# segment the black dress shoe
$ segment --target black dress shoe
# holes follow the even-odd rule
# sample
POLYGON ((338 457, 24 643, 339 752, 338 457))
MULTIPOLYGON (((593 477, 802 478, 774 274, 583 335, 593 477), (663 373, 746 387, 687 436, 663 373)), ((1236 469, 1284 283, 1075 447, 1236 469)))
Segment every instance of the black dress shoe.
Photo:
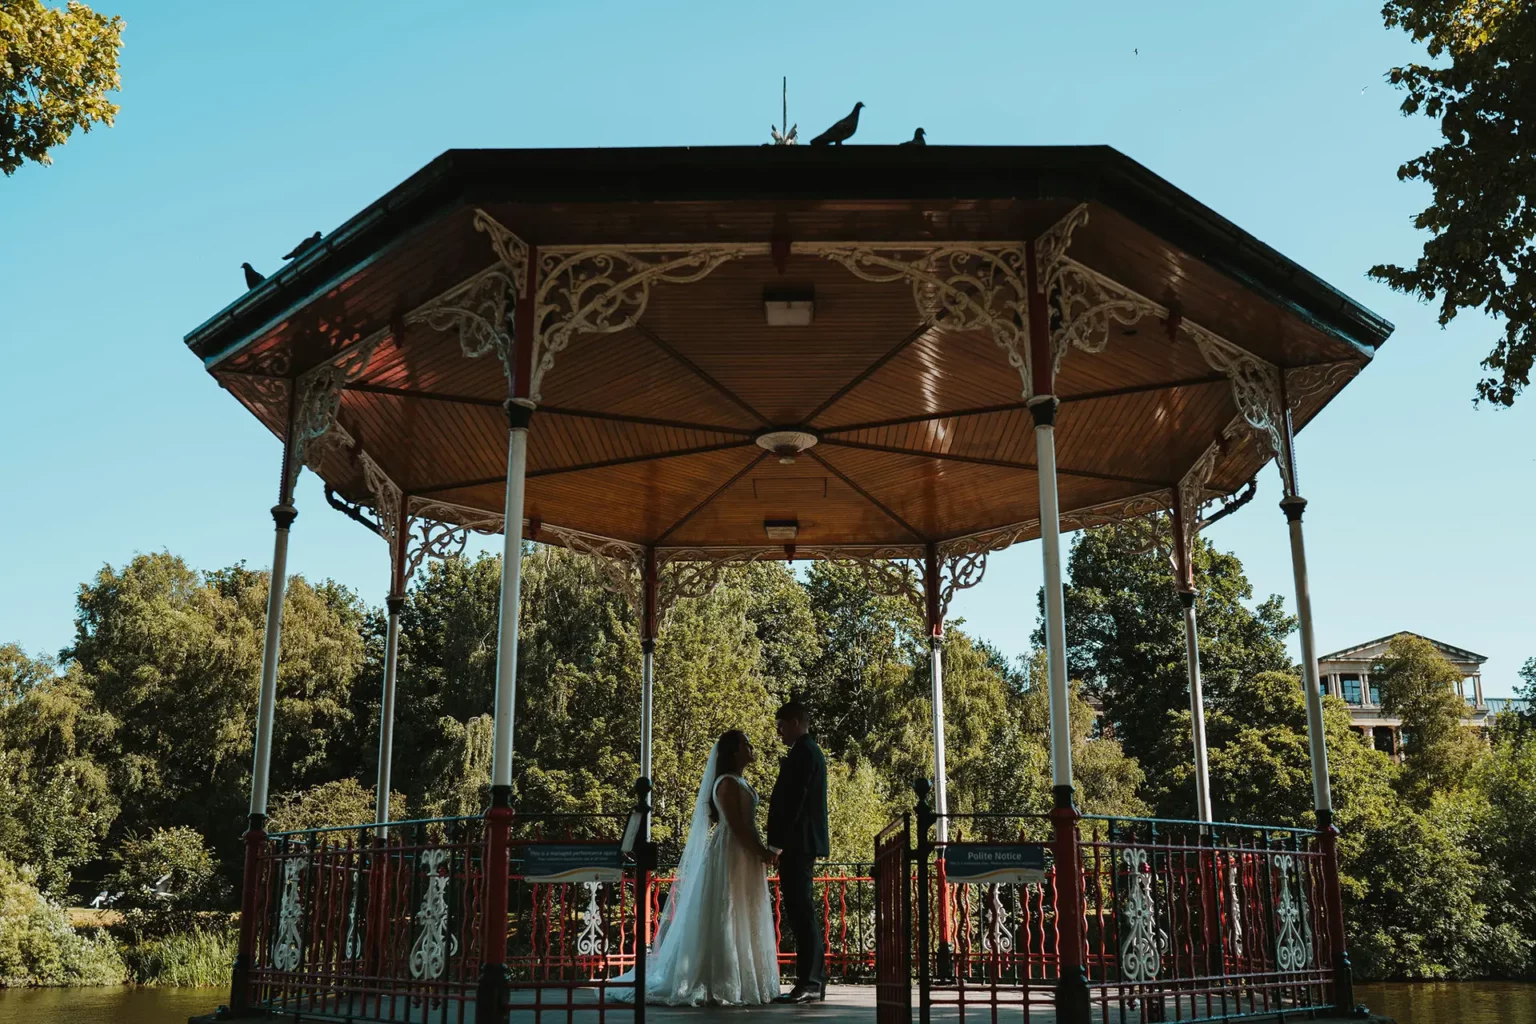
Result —
POLYGON ((825 994, 822 989, 802 984, 796 984, 789 993, 783 993, 773 1000, 777 1003, 790 1004, 807 1003, 825 999, 825 994))

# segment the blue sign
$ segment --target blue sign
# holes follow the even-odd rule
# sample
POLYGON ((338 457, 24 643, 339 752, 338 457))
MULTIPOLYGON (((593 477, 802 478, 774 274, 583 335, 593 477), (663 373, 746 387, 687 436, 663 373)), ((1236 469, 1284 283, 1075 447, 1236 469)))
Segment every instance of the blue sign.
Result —
POLYGON ((523 847, 522 875, 526 881, 541 883, 617 882, 623 877, 623 856, 619 844, 565 843, 536 843, 523 847))
POLYGON ((1039 883, 1045 880, 1045 850, 1041 845, 1007 844, 951 843, 945 849, 946 877, 949 882, 958 884, 1039 883))

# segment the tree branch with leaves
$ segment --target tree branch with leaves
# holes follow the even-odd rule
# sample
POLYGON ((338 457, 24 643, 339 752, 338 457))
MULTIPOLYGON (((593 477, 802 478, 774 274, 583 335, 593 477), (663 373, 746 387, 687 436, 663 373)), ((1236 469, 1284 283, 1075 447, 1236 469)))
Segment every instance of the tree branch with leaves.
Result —
POLYGON ((1432 234, 1414 266, 1382 264, 1369 273, 1396 290, 1440 303, 1439 320, 1444 327, 1463 309, 1480 309, 1503 321, 1503 333, 1481 365, 1489 374, 1477 383, 1479 398, 1509 407, 1529 383, 1536 350, 1536 204, 1536 4, 1528 0, 1388 0, 1382 11, 1387 26, 1404 28, 1437 64, 1407 64, 1390 70, 1388 81, 1407 92, 1400 109, 1406 115, 1422 114, 1439 120, 1443 143, 1398 167, 1399 180, 1421 180, 1432 188, 1433 201, 1413 222, 1432 234))

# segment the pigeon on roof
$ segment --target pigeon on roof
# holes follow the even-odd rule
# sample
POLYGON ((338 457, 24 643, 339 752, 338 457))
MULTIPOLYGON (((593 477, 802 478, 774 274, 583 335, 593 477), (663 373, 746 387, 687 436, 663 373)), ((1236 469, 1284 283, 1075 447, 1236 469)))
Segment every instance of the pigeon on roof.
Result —
POLYGON ((253 289, 263 281, 264 281, 266 276, 255 270, 249 262, 246 262, 241 265, 244 271, 245 279, 248 289, 253 289))
POLYGON ((857 102, 849 115, 835 123, 824 132, 811 140, 809 145, 841 145, 843 141, 853 136, 857 129, 860 110, 865 105, 861 102, 857 102))
POLYGON ((925 130, 920 127, 916 129, 912 139, 898 145, 905 146, 916 146, 921 147, 926 145, 925 138, 925 130))
POLYGON ((285 260, 291 260, 301 255, 309 250, 319 244, 322 236, 320 231, 316 231, 302 241, 287 254, 282 257, 285 260))

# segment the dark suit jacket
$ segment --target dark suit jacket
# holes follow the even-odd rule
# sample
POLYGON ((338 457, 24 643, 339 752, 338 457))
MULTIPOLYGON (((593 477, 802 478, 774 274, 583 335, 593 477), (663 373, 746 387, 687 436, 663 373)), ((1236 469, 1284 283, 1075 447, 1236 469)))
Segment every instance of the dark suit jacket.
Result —
POLYGON ((781 760, 780 771, 770 797, 766 842, 790 854, 824 857, 829 856, 829 839, 827 801, 827 774, 825 757, 813 737, 808 734, 799 739, 781 760))

